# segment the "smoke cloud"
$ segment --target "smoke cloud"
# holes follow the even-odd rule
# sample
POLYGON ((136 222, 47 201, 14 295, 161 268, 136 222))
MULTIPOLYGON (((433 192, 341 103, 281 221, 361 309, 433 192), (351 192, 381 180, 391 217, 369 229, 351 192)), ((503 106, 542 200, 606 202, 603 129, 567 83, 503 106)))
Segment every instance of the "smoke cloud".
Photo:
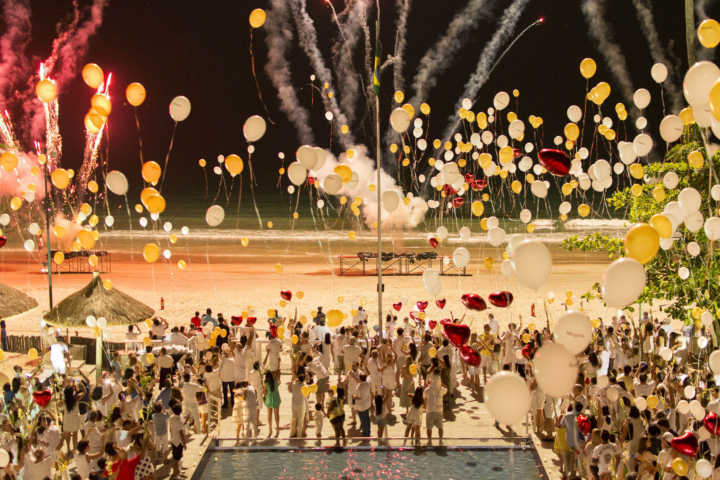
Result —
POLYGON ((6 27, 6 31, 0 39, 0 104, 5 106, 9 95, 17 82, 27 76, 30 71, 30 62, 24 54, 26 48, 30 40, 31 28, 31 12, 29 0, 6 0, 3 4, 3 16, 6 27))
POLYGON ((393 72, 394 76, 394 86, 395 90, 404 90, 404 58, 407 42, 407 25, 410 8, 410 0, 396 0, 396 4, 399 12, 395 44, 393 72))

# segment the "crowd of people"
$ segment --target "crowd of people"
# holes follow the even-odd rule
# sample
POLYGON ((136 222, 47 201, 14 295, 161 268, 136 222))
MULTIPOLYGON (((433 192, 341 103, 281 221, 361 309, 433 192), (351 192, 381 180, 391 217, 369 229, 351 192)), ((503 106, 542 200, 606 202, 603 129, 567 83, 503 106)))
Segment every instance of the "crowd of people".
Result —
MULTIPOLYGON (((466 344, 479 361, 469 361, 433 321, 387 315, 381 328, 369 325, 366 312, 360 306, 349 321, 331 330, 321 307, 309 318, 270 316, 267 330, 257 330, 254 318, 231 317, 230 321, 208 309, 203 316, 197 311, 187 326, 171 328, 161 317, 148 322, 147 331, 137 326, 128 328, 126 350, 114 354, 99 383, 63 363, 64 339, 57 337, 51 371, 41 362, 37 367, 15 367, 14 376, 3 387, 3 413, 0 419, 0 479, 52 479, 59 474, 68 479, 147 479, 179 475, 184 451, 193 434, 208 434, 223 417, 235 422, 236 440, 251 443, 288 431, 287 438, 306 440, 332 438, 337 447, 347 446, 348 439, 358 442, 387 442, 389 425, 404 423, 404 445, 443 443, 445 420, 452 415, 460 384, 466 385, 481 401, 485 384, 499 371, 513 371, 526 380, 531 393, 530 426, 541 440, 552 442, 560 460, 564 478, 621 479, 668 479, 703 478, 704 473, 719 479, 720 421, 720 398, 716 380, 707 365, 707 347, 696 346, 704 333, 698 325, 678 331, 646 314, 634 322, 620 315, 596 326, 591 344, 577 357, 579 368, 574 392, 559 399, 543 394, 533 373, 533 358, 538 349, 553 339, 548 320, 542 330, 519 317, 502 329, 492 314, 479 318, 466 344), (280 426, 280 404, 289 400, 291 416, 289 425, 280 426)), ((497 429, 518 427, 496 425, 497 429)))

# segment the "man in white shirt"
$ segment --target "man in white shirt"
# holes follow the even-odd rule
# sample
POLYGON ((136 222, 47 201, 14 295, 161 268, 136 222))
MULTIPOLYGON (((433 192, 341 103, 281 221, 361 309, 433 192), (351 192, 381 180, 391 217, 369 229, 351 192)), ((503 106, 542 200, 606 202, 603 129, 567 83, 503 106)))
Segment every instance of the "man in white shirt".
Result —
POLYGON ((352 326, 356 326, 358 325, 362 322, 366 321, 368 317, 366 312, 362 306, 359 306, 357 310, 357 314, 353 316, 352 326))
POLYGON ((359 376, 360 381, 357 386, 354 393, 355 401, 355 408, 357 411, 360 421, 361 437, 370 437, 370 410, 372 403, 371 387, 370 384, 367 380, 367 376, 364 373, 359 376))
POLYGON ((491 312, 489 315, 489 319, 488 323, 490 327, 490 333, 496 336, 498 335, 499 330, 499 326, 498 322, 494 317, 494 316, 491 312))
POLYGON ((442 442, 443 434, 443 403, 442 399, 446 392, 446 388, 439 383, 433 382, 427 387, 426 387, 423 394, 427 410, 426 417, 426 423, 428 442, 430 445, 432 442, 432 428, 436 427, 438 430, 440 442, 442 442))
POLYGON ((341 327, 339 331, 333 339, 333 348, 335 371, 337 375, 344 373, 345 368, 344 365, 344 349, 346 338, 345 332, 345 328, 341 327))
POLYGON ((199 433, 202 427, 201 424, 199 406, 197 397, 198 393, 202 392, 202 387, 198 384, 192 381, 190 373, 185 373, 183 377, 184 382, 181 388, 183 397, 183 408, 186 414, 186 417, 192 419, 195 433, 199 433))
POLYGON ((180 464, 187 439, 181 415, 182 410, 180 405, 173 405, 172 414, 168 420, 168 425, 169 437, 172 453, 172 459, 170 463, 172 468, 172 478, 176 478, 180 473, 180 464))
POLYGON ((601 435, 602 443, 594 448, 592 452, 592 459, 594 463, 597 462, 598 468, 598 474, 601 480, 610 480, 611 478, 610 466, 613 459, 615 459, 615 463, 618 464, 619 451, 616 445, 610 442, 610 435, 607 430, 603 430, 601 435))
POLYGON ((188 342, 188 338, 178 331, 180 330, 176 327, 173 327, 170 334, 166 335, 165 340, 166 344, 174 345, 187 346, 188 342))
POLYGON ((51 469, 53 464, 53 460, 51 456, 46 456, 43 449, 37 449, 25 457, 25 461, 22 470, 22 478, 29 479, 39 479, 52 478, 51 469))
POLYGON ((56 343, 52 344, 50 348, 50 360, 53 367, 56 372, 61 375, 65 375, 66 371, 66 361, 69 351, 68 347, 62 339, 61 337, 57 337, 56 343))
POLYGON ((266 347, 266 355, 262 365, 272 373, 277 382, 280 378, 280 355, 282 351, 282 342, 276 337, 270 338, 266 347))
POLYGON ((252 438, 259 437, 258 418, 258 402, 257 393, 254 387, 246 382, 242 382, 244 396, 246 413, 245 417, 246 425, 245 433, 247 437, 251 437, 251 432, 253 432, 252 438))

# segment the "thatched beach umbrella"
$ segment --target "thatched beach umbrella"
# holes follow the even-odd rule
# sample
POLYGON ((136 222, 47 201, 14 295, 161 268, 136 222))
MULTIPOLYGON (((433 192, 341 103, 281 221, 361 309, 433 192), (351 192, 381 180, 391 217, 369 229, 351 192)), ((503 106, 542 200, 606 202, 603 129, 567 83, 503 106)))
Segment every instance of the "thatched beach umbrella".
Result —
POLYGON ((32 309, 38 306, 38 302, 33 298, 18 290, 9 286, 0 283, 0 318, 5 318, 20 314, 32 309))
MULTIPOLYGON (((87 317, 105 318, 108 326, 113 326, 134 324, 144 321, 153 315, 154 310, 143 303, 114 288, 107 289, 99 275, 95 274, 91 282, 81 289, 65 298, 43 317, 51 325, 70 327, 80 327, 85 326, 87 317)), ((96 378, 99 383, 102 366, 102 335, 96 335, 96 378)))
POLYGON ((100 276, 96 274, 90 283, 78 291, 70 295, 57 304, 44 318, 48 323, 58 326, 71 327, 84 327, 87 316, 93 316, 97 318, 104 317, 109 326, 113 326, 134 324, 144 321, 153 315, 154 310, 150 307, 115 288, 106 289, 100 276))

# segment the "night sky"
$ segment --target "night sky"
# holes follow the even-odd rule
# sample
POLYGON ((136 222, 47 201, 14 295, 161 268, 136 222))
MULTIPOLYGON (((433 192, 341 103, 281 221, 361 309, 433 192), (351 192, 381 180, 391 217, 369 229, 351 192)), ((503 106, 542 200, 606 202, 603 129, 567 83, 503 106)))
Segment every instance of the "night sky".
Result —
MULTIPOLYGON (((192 102, 192 114, 179 126, 168 178, 169 194, 204 189, 196 162, 201 156, 213 161, 217 154, 237 153, 246 158, 241 128, 247 116, 265 113, 258 100, 250 69, 248 13, 253 9, 267 7, 264 0, 185 2, 138 0, 113 0, 106 9, 102 27, 91 40, 88 55, 80 64, 93 60, 113 75, 114 110, 110 118, 110 166, 125 172, 132 180, 138 178, 137 136, 131 108, 125 103, 124 88, 132 80, 145 84, 149 96, 140 110, 146 159, 163 160, 173 125, 167 113, 168 102, 176 95, 186 95, 192 102)), ((531 113, 545 118, 545 142, 549 144, 567 120, 564 112, 570 104, 582 104, 586 86, 577 69, 581 58, 595 57, 599 68, 593 83, 603 80, 616 84, 592 41, 578 0, 532 0, 518 25, 517 32, 543 15, 546 23, 528 32, 505 58, 481 92, 478 105, 489 106, 496 91, 520 89, 520 118, 525 119, 531 113)), ((290 156, 299 145, 292 125, 277 107, 275 91, 263 71, 266 60, 265 31, 256 31, 254 45, 260 84, 275 124, 259 143, 256 160, 263 190, 272 190, 279 162, 276 152, 283 150, 290 156)), ((483 47, 494 31, 499 17, 510 0, 491 1, 490 18, 481 22, 462 55, 426 100, 432 105, 434 125, 444 125, 483 47)), ((441 35, 456 12, 466 4, 466 0, 413 0, 408 30, 408 51, 406 57, 406 84, 410 84, 421 56, 441 35)), ((648 72, 653 63, 631 1, 607 1, 607 19, 630 66, 634 88, 647 87, 655 97, 658 91, 648 72)), ((65 144, 64 165, 77 168, 82 150, 82 119, 88 108, 91 92, 77 74, 77 80, 60 93, 61 123, 65 144)), ((680 73, 688 68, 684 40, 683 2, 675 1, 654 9, 655 21, 668 57, 676 64, 672 81, 681 82, 680 73)), ((68 2, 33 1, 33 39, 28 53, 40 57, 48 55, 57 22, 68 16, 72 9, 68 2)), ((330 12, 323 0, 307 0, 310 15, 315 19, 322 50, 327 55, 336 34, 330 21, 330 12)), ((383 44, 390 49, 394 40, 395 1, 383 0, 383 44)), ((293 52, 293 68, 298 89, 307 84, 311 72, 307 59, 299 48, 293 52)), ((318 104, 312 114, 317 139, 328 139, 328 125, 318 104)), ((384 108, 388 114, 392 103, 392 74, 388 69, 382 79, 384 108)), ((309 106, 311 100, 308 87, 298 95, 309 106)), ((659 111, 647 114, 652 125, 660 121, 659 111)), ((610 102, 621 101, 618 89, 614 89, 610 102)), ((431 139, 442 134, 443 127, 431 130, 431 139)), ((717 18, 720 10, 716 5, 707 12, 717 18)), ((333 0, 338 10, 342 10, 343 0, 333 0)))

